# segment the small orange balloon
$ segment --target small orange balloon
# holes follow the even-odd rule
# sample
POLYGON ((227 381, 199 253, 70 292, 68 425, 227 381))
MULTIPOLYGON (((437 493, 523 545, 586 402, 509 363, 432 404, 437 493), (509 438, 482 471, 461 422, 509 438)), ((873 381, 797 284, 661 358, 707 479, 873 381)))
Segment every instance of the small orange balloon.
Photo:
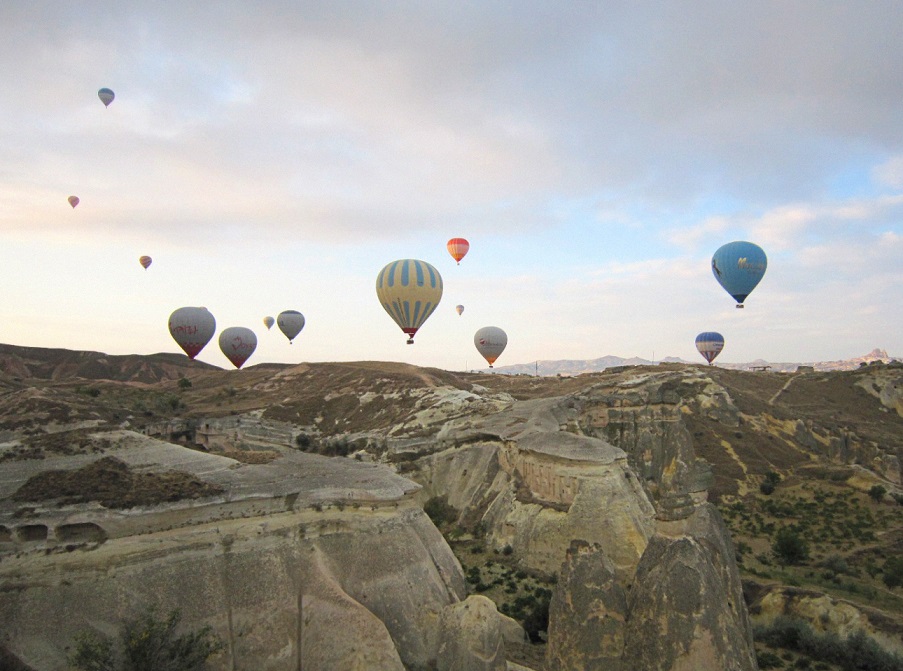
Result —
POLYGON ((460 262, 467 253, 469 249, 469 242, 463 238, 452 238, 447 243, 447 248, 452 257, 453 257, 459 265, 460 262))

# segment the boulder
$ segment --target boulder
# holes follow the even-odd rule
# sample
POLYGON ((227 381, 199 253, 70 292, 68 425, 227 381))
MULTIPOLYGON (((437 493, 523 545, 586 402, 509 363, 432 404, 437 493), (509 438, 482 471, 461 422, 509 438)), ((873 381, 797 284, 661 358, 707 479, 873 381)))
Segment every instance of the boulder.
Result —
POLYGON ((504 643, 501 632, 500 621, 494 602, 482 595, 471 595, 465 601, 449 605, 441 612, 439 620, 440 642, 437 661, 437 671, 505 671, 506 665, 504 643))

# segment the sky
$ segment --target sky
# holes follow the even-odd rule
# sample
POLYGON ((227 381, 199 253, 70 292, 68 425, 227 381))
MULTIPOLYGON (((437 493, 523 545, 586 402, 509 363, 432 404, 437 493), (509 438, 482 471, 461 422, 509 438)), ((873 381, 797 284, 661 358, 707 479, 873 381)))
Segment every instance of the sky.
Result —
POLYGON ((197 359, 231 369, 216 340, 223 327, 245 326, 256 332, 259 347, 247 363, 380 360, 457 370, 485 367, 472 343, 475 330, 492 325, 506 330, 509 345, 496 365, 606 356, 703 360, 693 346, 699 331, 719 331, 727 342, 718 362, 835 360, 860 356, 877 347, 903 356, 903 4, 895 1, 492 2, 378 1, 34 2, 0 3, 0 343, 129 354, 181 351, 168 333, 168 316, 181 306, 206 306, 217 320, 217 334, 197 359), (443 300, 410 345, 376 299, 375 277, 387 262, 419 258, 437 267, 444 280, 443 300), (741 311, 711 275, 711 254, 730 240, 752 240, 768 254, 768 271, 741 311), (303 313, 307 324, 293 344, 261 320, 292 308, 303 313), (458 266, 445 249, 451 237, 466 237, 472 248, 458 266), (117 96, 106 109, 96 95, 103 86, 117 96), (154 259, 147 271, 137 261, 144 253, 154 259))

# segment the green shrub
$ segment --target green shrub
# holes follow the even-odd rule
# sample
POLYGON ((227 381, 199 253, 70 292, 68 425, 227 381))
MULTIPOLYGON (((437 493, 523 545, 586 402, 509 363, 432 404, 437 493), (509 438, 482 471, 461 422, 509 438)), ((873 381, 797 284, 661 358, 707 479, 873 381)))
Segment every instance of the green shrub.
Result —
POLYGON ((432 497, 424 504, 423 509, 433 523, 438 527, 453 523, 458 519, 459 511, 448 503, 447 496, 432 497))
POLYGON ((178 610, 173 611, 164 619, 158 618, 154 609, 150 609, 123 624, 121 632, 121 654, 117 654, 111 641, 92 633, 82 633, 75 638, 75 649, 69 658, 69 664, 81 671, 202 671, 207 659, 225 647, 209 626, 181 635, 175 634, 182 616, 178 610))
MULTIPOLYGON (((780 616, 769 627, 755 627, 755 639, 775 648, 795 651, 806 656, 810 665, 812 660, 834 664, 846 671, 900 671, 903 667, 903 658, 884 650, 872 639, 860 631, 842 640, 835 634, 816 634, 808 624, 801 620, 780 616)), ((782 657, 789 660, 789 656, 785 653, 782 657)))
POLYGON ((881 502, 887 493, 887 489, 881 485, 876 484, 870 488, 868 494, 873 500, 877 502, 881 502))
POLYGON ((756 653, 758 667, 762 670, 773 668, 784 668, 784 663, 776 654, 770 651, 761 651, 756 653))
POLYGON ((903 584, 903 557, 889 557, 885 562, 882 569, 883 574, 882 577, 883 582, 890 588, 898 587, 903 584))
POLYGON ((808 544, 801 534, 794 527, 783 527, 776 533, 774 542, 772 546, 772 550, 775 556, 782 565, 788 564, 793 565, 802 563, 808 559, 809 555, 809 549, 808 544))

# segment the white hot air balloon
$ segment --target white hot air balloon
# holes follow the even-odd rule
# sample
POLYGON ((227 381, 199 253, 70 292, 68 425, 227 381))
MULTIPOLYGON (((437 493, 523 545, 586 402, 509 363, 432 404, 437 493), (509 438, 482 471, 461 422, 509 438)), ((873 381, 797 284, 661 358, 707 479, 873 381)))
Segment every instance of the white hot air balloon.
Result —
POLYGON ((219 345, 222 352, 236 368, 240 368, 253 353, 257 345, 257 338, 255 334, 251 329, 244 327, 230 327, 223 330, 219 337, 219 345))
POLYGON ((474 336, 474 342, 475 346, 479 352, 486 360, 491 368, 496 360, 502 353, 506 347, 508 339, 506 333, 500 328, 493 326, 489 326, 479 329, 474 336))
POLYGON ((280 313, 277 317, 276 322, 278 327, 289 340, 290 344, 293 340, 301 331, 305 324, 305 318, 300 312, 293 310, 287 310, 280 313))
POLYGON ((183 307, 174 311, 169 318, 169 331, 173 338, 191 359, 195 358, 211 339, 216 329, 216 323, 212 314, 204 307, 183 307))

